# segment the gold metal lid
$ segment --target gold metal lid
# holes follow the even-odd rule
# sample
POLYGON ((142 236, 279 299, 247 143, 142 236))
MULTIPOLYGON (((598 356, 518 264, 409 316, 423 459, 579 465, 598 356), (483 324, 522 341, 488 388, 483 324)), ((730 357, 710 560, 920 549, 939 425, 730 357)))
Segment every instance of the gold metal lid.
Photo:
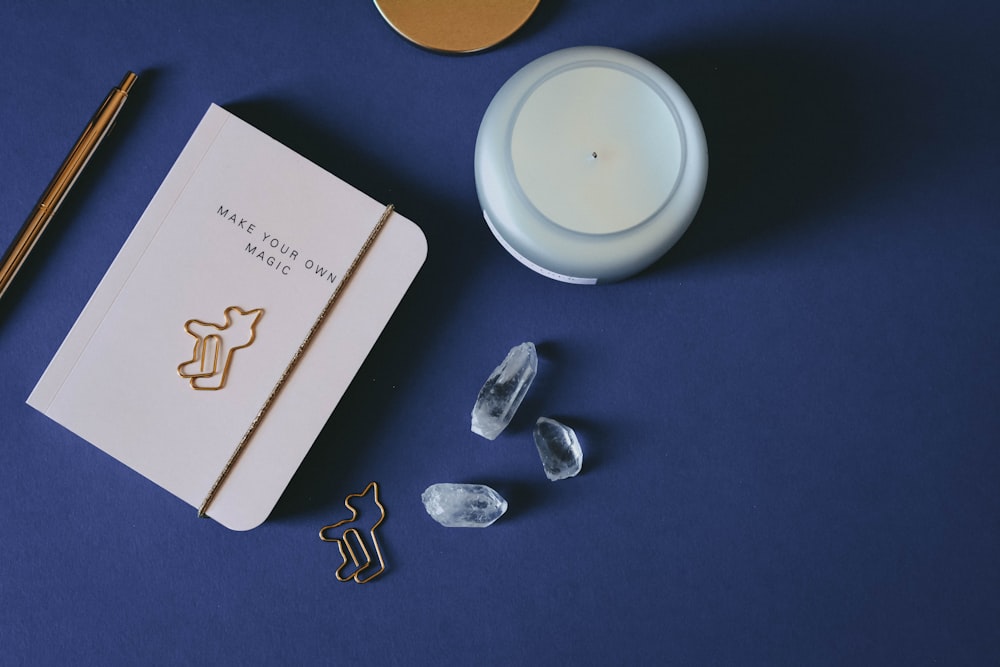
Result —
POLYGON ((376 6, 386 21, 402 36, 421 47, 437 51, 452 53, 469 53, 492 47, 507 38, 522 26, 537 8, 540 0, 407 0, 374 0, 376 6))

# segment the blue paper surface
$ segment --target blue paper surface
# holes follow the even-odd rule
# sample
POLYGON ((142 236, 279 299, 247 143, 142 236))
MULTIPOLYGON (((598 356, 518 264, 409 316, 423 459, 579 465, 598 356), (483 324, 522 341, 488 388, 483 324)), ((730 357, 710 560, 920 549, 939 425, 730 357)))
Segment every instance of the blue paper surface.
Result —
POLYGON ((0 476, 0 647, 12 664, 457 664, 992 664, 1000 661, 999 479, 1000 183, 1000 54, 994 44, 1000 9, 979 3, 741 2, 661 3, 545 2, 509 42, 483 53, 455 58, 424 51, 398 37, 370 3, 13 4, 0 7, 0 182, 4 183, 0 245, 11 240, 94 109, 129 68, 141 75, 125 110, 0 305, 0 441, 4 453, 0 476), (422 226, 430 245, 427 263, 267 523, 239 535, 195 517, 190 508, 29 408, 25 399, 210 102, 214 101, 422 226), (705 126, 710 154, 708 188, 701 210, 681 242, 657 265, 620 285, 567 286, 535 275, 501 249, 482 220, 471 162, 479 122, 494 93, 519 67, 549 51, 587 43, 623 48, 661 65, 689 94, 705 126), (348 516, 342 500, 377 479, 388 516, 379 529, 387 573, 364 587, 334 580, 340 557, 317 530, 348 516), (510 347, 528 339, 539 345, 540 375, 509 430, 492 443, 469 432, 469 413, 480 385, 510 347), (485 482, 508 498, 509 513, 486 530, 445 530, 424 514, 419 493, 435 482, 485 482), (546 480, 529 432, 540 414, 576 428, 586 456, 581 476, 555 483, 546 480))

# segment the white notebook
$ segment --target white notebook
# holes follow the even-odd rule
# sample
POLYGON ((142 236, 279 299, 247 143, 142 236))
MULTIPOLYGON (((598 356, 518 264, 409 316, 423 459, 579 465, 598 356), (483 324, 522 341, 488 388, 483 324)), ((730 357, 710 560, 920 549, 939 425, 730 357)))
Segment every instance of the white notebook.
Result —
MULTIPOLYGON (((196 508, 200 506, 386 207, 219 107, 212 104, 28 399, 28 404, 196 508)), ((364 257, 207 508, 209 516, 233 530, 251 529, 266 519, 410 285, 426 256, 426 242, 418 226, 394 212, 364 257)))

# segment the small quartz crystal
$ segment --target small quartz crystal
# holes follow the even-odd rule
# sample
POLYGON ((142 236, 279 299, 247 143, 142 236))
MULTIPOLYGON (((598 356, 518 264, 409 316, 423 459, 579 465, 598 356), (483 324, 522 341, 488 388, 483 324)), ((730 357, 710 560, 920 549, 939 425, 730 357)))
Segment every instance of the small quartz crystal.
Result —
POLYGON ((546 475, 551 482, 575 476, 581 471, 583 455, 575 430, 553 419, 542 417, 537 420, 533 433, 534 440, 546 475))
POLYGON ((479 393, 472 412, 471 431, 492 441, 507 427, 526 394, 537 371, 537 356, 534 344, 530 342, 525 342, 511 349, 503 361, 488 378, 479 393))
POLYGON ((429 486, 422 495, 422 500, 427 513, 440 524, 447 527, 488 527, 506 512, 508 504, 506 500, 490 487, 477 484, 464 484, 440 483, 429 486))

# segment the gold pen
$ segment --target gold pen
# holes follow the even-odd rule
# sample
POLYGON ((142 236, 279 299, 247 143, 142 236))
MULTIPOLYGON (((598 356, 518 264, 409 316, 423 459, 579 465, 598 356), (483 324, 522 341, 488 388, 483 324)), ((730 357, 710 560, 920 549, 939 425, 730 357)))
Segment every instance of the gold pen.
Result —
POLYGON ((128 96, 128 93, 138 76, 130 70, 120 84, 111 91, 82 133, 62 164, 16 237, 7 250, 0 265, 0 299, 6 291, 10 283, 89 160, 112 127, 128 96))

